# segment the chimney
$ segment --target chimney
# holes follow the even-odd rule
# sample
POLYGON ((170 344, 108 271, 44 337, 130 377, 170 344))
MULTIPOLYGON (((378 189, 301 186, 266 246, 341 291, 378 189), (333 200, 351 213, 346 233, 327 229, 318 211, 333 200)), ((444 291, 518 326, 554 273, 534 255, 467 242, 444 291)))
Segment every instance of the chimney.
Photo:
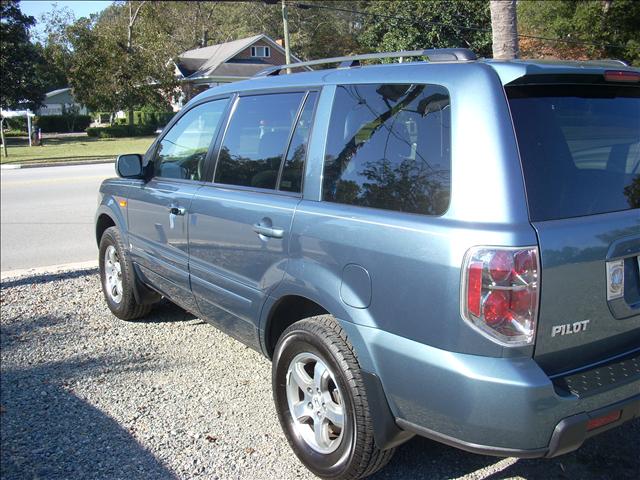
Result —
POLYGON ((279 46, 283 47, 284 45, 283 39, 279 38, 280 39, 276 39, 275 41, 279 46))

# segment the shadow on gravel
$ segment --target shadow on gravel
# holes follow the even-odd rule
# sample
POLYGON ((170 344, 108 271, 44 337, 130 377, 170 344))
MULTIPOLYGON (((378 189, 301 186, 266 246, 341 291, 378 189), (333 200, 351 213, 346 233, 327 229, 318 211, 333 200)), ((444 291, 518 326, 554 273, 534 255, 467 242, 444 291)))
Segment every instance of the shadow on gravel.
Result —
POLYGON ((64 362, 35 367, 3 372, 1 382, 1 446, 0 461, 3 479, 14 480, 29 478, 54 479, 78 478, 105 479, 148 479, 172 479, 176 477, 114 420, 75 395, 65 380, 70 377, 95 374, 105 364, 101 361, 90 360, 85 362, 64 362))
POLYGON ((18 343, 30 341, 34 331, 37 331, 51 327, 59 323, 61 319, 46 315, 41 317, 24 319, 23 315, 20 314, 12 318, 8 319, 3 318, 3 324, 0 330, 0 345, 4 354, 9 349, 18 343))
POLYGON ((49 282, 76 278, 91 275, 98 274, 98 268, 92 268, 90 269, 86 269, 69 272, 36 275, 23 277, 13 280, 4 280, 0 282, 2 289, 19 286, 45 283, 49 283, 49 282))
MULTIPOLYGON (((133 322, 142 323, 168 323, 189 321, 196 320, 197 317, 173 303, 163 299, 148 315, 133 322)), ((194 325, 205 323, 202 319, 200 322, 193 322, 194 325)))
POLYGON ((383 470, 370 478, 371 480, 394 479, 428 480, 457 478, 465 475, 484 480, 498 480, 514 478, 549 480, 606 480, 639 479, 640 463, 638 446, 640 442, 640 420, 635 420, 613 430, 601 434, 589 440, 577 451, 552 459, 506 459, 472 454, 422 438, 416 437, 398 449, 391 463, 383 470), (491 474, 491 466, 500 463, 494 467, 495 471, 491 474))

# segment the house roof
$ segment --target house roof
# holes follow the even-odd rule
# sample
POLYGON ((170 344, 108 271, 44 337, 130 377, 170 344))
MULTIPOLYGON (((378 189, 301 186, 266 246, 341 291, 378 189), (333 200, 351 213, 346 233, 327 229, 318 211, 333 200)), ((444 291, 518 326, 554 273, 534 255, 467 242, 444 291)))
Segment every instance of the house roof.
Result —
POLYGON ((58 95, 62 93, 65 93, 71 90, 71 88, 67 87, 68 88, 64 88, 51 91, 46 93, 44 97, 49 98, 58 95))
MULTIPOLYGON (((283 48, 267 35, 261 34, 250 37, 197 49, 187 51, 179 55, 176 64, 181 74, 186 78, 195 80, 199 78, 220 76, 241 77, 249 77, 271 65, 259 59, 240 61, 232 58, 261 39, 277 50, 284 52, 283 48)), ((301 61, 297 58, 292 56, 293 61, 301 61)))

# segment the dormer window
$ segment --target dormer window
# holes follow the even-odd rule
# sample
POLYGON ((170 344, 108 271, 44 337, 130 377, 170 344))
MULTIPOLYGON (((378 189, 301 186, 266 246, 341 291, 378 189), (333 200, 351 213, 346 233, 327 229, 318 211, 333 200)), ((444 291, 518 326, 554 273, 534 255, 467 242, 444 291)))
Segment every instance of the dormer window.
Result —
POLYGON ((270 47, 264 46, 252 46, 251 49, 251 57, 258 58, 266 58, 270 57, 270 47))

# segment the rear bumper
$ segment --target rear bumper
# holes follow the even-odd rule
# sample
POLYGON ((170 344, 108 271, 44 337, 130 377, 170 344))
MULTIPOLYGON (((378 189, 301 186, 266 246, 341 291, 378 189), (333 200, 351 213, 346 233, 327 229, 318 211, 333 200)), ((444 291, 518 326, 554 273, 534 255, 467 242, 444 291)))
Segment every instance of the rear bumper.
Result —
POLYGON ((487 455, 524 458, 555 457, 578 449, 586 439, 622 424, 632 419, 640 416, 640 395, 631 398, 592 412, 578 414, 564 419, 557 424, 551 437, 548 447, 536 449, 515 449, 485 445, 474 444, 433 431, 402 419, 397 419, 396 422, 401 429, 418 435, 423 436, 472 453, 487 455), (610 413, 621 411, 619 420, 589 431, 587 425, 590 419, 603 417, 610 413))
POLYGON ((579 448, 586 439, 610 429, 614 428, 634 418, 640 417, 640 394, 631 398, 590 412, 578 414, 564 419, 556 426, 550 442, 546 457, 555 457, 579 448), (620 410, 620 415, 619 419, 615 421, 589 431, 588 420, 601 418, 620 410))
POLYGON ((379 378, 392 415, 401 429, 472 452, 500 456, 514 456, 526 458, 557 456, 577 448, 589 437, 614 427, 634 417, 640 417, 640 377, 635 377, 627 383, 596 391, 583 397, 556 389, 553 382, 531 358, 499 358, 470 355, 440 350, 378 329, 347 324, 345 327, 358 353, 361 365, 379 378), (587 431, 587 421, 617 409, 622 410, 621 417, 613 423, 591 431, 587 431))

